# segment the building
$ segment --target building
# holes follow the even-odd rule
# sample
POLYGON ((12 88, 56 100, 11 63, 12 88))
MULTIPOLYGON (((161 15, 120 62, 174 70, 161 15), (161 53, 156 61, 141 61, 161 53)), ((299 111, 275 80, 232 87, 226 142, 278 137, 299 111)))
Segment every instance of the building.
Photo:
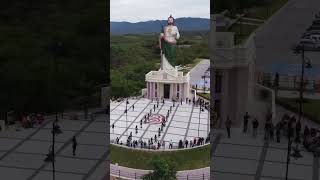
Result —
POLYGON ((220 127, 224 127, 224 123, 228 115, 232 121, 234 126, 241 126, 242 122, 242 118, 246 111, 253 113, 251 112, 254 102, 255 78, 255 61, 256 57, 255 50, 254 35, 250 36, 244 44, 236 45, 234 43, 234 33, 230 32, 216 32, 216 22, 215 15, 212 15, 211 19, 212 19, 210 39, 210 56, 213 61, 213 87, 212 91, 214 94, 214 109, 217 113, 218 119, 216 126, 220 127))
POLYGON ((171 99, 176 98, 180 99, 191 98, 190 95, 191 95, 190 88, 190 75, 188 72, 185 76, 182 71, 178 71, 176 67, 171 66, 171 65, 163 55, 162 54, 161 68, 157 71, 151 71, 145 75, 146 86, 147 88, 143 90, 142 94, 147 98, 150 99, 157 99, 155 98, 163 99, 161 98, 167 99, 171 99))

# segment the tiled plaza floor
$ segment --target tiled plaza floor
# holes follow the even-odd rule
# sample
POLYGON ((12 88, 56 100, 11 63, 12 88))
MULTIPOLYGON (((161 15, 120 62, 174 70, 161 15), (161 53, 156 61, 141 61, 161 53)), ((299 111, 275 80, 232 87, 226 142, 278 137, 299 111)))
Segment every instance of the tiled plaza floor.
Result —
MULTIPOLYGON (((100 180, 105 176, 108 166, 106 162, 107 156, 107 134, 105 129, 107 115, 99 115, 93 120, 81 118, 78 120, 60 119, 59 124, 63 133, 56 136, 56 141, 55 150, 56 156, 55 167, 56 175, 55 179, 60 180, 64 179, 71 180, 100 180), (76 156, 72 157, 72 143, 71 141, 73 136, 76 136, 78 144, 77 149, 76 156)), ((52 179, 52 167, 51 163, 45 163, 44 160, 51 145, 52 136, 51 129, 53 117, 47 118, 42 126, 29 129, 18 128, 20 131, 9 130, 4 132, 0 132, 0 179, 21 180, 48 180, 52 179)))
MULTIPOLYGON (((225 130, 213 130, 214 135, 211 162, 211 174, 214 180, 236 179, 239 180, 284 180, 286 171, 287 143, 287 139, 282 136, 280 143, 272 142, 265 142, 263 138, 263 134, 261 133, 255 138, 252 137, 251 133, 243 134, 239 128, 235 128, 231 130, 231 138, 229 139, 225 130)), ((303 157, 297 160, 291 157, 289 168, 288 178, 291 180, 319 180, 319 159, 312 156, 314 155, 303 148, 302 149, 301 153, 303 157)))
MULTIPOLYGON (((110 140, 115 141, 116 137, 120 137, 120 142, 126 143, 127 138, 132 131, 133 140, 142 140, 148 142, 149 139, 158 133, 158 129, 162 124, 155 124, 143 123, 142 128, 140 128, 140 120, 152 109, 152 114, 160 114, 166 116, 167 112, 173 104, 171 101, 165 101, 165 103, 160 102, 158 108, 153 112, 153 107, 156 102, 144 98, 139 99, 129 99, 128 110, 127 116, 124 112, 126 105, 125 101, 121 102, 112 102, 110 105, 111 110, 110 119, 110 140), (135 127, 138 126, 138 134, 135 133, 135 127), (131 108, 134 103, 134 110, 131 108), (114 129, 112 129, 112 124, 114 124, 114 129)), ((161 134, 160 139, 166 142, 166 147, 169 146, 169 142, 172 140, 175 147, 180 140, 192 140, 198 137, 207 137, 209 132, 209 115, 207 110, 200 112, 199 110, 199 106, 194 106, 192 104, 186 104, 184 100, 183 104, 175 103, 175 107, 172 107, 172 111, 166 124, 166 126, 161 134), (199 114, 200 116, 200 124, 199 121, 199 114)))

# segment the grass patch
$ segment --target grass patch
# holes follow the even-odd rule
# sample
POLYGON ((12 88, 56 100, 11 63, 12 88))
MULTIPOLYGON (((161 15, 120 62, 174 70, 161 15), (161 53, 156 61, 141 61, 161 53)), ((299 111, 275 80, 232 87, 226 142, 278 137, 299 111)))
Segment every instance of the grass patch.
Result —
MULTIPOLYGON (((251 18, 265 20, 269 18, 288 2, 288 0, 270 0, 266 5, 262 5, 256 6, 253 7, 248 10, 250 12, 244 17, 251 18)), ((256 30, 259 26, 255 25, 241 24, 236 23, 229 28, 221 27, 217 28, 218 33, 219 32, 234 32, 235 34, 235 45, 241 44, 247 39, 250 34, 256 30)), ((246 22, 253 22, 255 21, 243 20, 241 21, 246 22)))
MULTIPOLYGON (((320 113, 319 109, 320 105, 320 100, 309 99, 305 99, 305 101, 302 105, 302 115, 313 121, 320 124, 320 113)), ((276 103, 282 106, 287 109, 296 113, 299 113, 299 103, 298 103, 296 98, 278 98, 276 103)))
POLYGON ((157 157, 166 159, 175 162, 177 166, 178 171, 182 170, 186 170, 202 168, 210 166, 210 145, 194 149, 180 151, 162 152, 153 152, 134 150, 124 148, 112 145, 110 145, 110 159, 113 164, 117 163, 121 166, 132 168, 141 169, 152 169, 152 160, 157 157))
POLYGON ((198 96, 199 94, 199 96, 208 100, 210 100, 210 93, 197 93, 198 96))

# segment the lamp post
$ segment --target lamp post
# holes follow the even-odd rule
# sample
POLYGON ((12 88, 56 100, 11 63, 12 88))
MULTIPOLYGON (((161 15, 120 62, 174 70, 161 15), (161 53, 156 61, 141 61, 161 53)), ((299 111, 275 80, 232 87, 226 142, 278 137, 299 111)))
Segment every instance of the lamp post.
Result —
POLYGON ((200 126, 200 117, 201 109, 201 105, 200 103, 199 110, 199 116, 198 129, 198 139, 200 137, 199 132, 200 128, 199 130, 200 126))
MULTIPOLYGON (((299 92, 299 101, 298 99, 299 105, 299 116, 298 120, 300 123, 302 116, 302 106, 303 100, 304 84, 305 86, 304 80, 304 76, 305 68, 311 68, 311 66, 310 59, 307 63, 305 60, 306 59, 305 54, 305 50, 304 45, 299 45, 294 48, 294 53, 296 54, 300 54, 301 52, 301 60, 302 58, 301 67, 300 85, 299 92)), ((291 151, 291 145, 292 143, 291 138, 291 134, 294 132, 291 132, 291 124, 289 121, 288 126, 288 144, 287 155, 286 174, 286 180, 288 179, 288 172, 290 157, 291 156, 295 157, 296 158, 301 158, 302 156, 298 148, 294 149, 294 153, 291 155, 290 156, 291 151)))
MULTIPOLYGON (((54 100, 55 112, 55 121, 53 121, 52 126, 52 162, 52 166, 53 180, 55 180, 55 143, 55 139, 56 131, 58 127, 56 123, 58 122, 58 105, 57 101, 58 99, 57 95, 57 91, 55 88, 54 94, 56 99, 54 100)), ((54 70, 54 75, 57 75, 57 63, 56 58, 62 54, 62 42, 56 40, 55 39, 52 47, 53 59, 52 58, 54 70)), ((54 77, 54 84, 53 88, 56 87, 56 80, 54 77)))

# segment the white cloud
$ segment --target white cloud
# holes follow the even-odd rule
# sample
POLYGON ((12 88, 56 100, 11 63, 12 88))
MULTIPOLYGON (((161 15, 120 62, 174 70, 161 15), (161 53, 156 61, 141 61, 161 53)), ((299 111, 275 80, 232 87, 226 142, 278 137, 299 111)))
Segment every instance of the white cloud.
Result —
POLYGON ((110 0, 110 21, 122 21, 135 22, 153 20, 161 20, 166 19, 171 13, 175 18, 184 17, 193 17, 210 18, 210 0, 196 0, 198 1, 192 0, 110 0))

